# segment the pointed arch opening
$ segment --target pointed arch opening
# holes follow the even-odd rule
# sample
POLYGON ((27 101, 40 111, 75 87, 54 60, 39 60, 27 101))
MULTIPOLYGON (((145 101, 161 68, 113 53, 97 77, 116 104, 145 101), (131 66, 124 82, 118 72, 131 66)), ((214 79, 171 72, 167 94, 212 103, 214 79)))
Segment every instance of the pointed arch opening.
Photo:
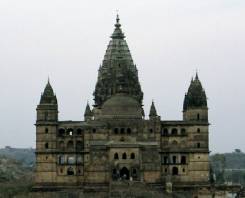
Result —
POLYGON ((114 159, 117 160, 119 159, 119 157, 118 153, 115 153, 114 155, 114 159))
POLYGON ((127 159, 127 154, 125 153, 122 154, 122 159, 127 159))
POLYGON ((178 175, 178 168, 177 167, 173 167, 172 170, 172 175, 178 175))
POLYGON ((67 175, 71 176, 74 175, 74 171, 72 167, 69 167, 67 170, 67 175))
POLYGON ((123 179, 128 180, 129 178, 129 170, 125 167, 123 167, 120 171, 120 177, 123 179))

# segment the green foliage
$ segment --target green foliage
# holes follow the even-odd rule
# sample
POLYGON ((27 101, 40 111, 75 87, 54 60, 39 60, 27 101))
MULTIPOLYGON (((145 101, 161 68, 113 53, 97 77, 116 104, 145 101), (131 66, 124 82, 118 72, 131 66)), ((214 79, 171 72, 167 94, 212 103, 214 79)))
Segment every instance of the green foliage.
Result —
POLYGON ((5 156, 9 158, 10 159, 16 160, 21 163, 26 167, 33 167, 35 162, 35 149, 29 148, 31 149, 21 149, 8 147, 4 147, 6 148, 0 149, 0 154, 1 156, 5 156))
POLYGON ((33 171, 33 167, 27 167, 25 163, 22 162, 24 161, 18 161, 14 159, 13 160, 13 156, 10 157, 5 155, 0 155, 0 198, 4 197, 5 198, 12 197, 15 195, 20 194, 24 194, 30 191, 32 183, 33 171))
POLYGON ((235 151, 231 153, 217 154, 211 155, 210 158, 211 166, 214 174, 216 178, 216 183, 222 184, 223 183, 228 182, 245 185, 245 154, 239 149, 235 149, 235 151))

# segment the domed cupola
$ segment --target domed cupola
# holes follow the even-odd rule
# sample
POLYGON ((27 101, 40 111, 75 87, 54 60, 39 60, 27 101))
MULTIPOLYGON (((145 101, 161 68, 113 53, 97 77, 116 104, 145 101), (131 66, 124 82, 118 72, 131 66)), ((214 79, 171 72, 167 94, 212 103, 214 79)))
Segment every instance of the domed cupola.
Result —
POLYGON ((113 95, 111 98, 105 101, 101 108, 101 112, 100 119, 142 119, 143 117, 142 107, 137 100, 136 100, 132 97, 131 97, 126 94, 122 93, 120 93, 113 95))
POLYGON ((198 76, 197 72, 194 81, 192 78, 188 91, 185 95, 183 106, 183 114, 184 120, 199 120, 197 121, 203 120, 203 121, 208 119, 207 116, 207 99, 206 94, 198 77, 198 76))

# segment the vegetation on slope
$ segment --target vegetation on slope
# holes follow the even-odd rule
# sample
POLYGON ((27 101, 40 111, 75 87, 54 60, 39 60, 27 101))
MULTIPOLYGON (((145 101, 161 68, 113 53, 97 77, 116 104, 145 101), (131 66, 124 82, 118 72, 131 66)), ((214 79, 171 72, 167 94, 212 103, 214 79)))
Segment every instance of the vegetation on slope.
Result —
POLYGON ((15 195, 20 194, 24 194, 30 191, 32 183, 33 173, 33 160, 34 162, 32 155, 33 151, 29 150, 29 152, 25 149, 19 149, 21 150, 15 149, 11 151, 10 147, 5 149, 0 149, 0 198, 9 198, 14 196, 15 195))

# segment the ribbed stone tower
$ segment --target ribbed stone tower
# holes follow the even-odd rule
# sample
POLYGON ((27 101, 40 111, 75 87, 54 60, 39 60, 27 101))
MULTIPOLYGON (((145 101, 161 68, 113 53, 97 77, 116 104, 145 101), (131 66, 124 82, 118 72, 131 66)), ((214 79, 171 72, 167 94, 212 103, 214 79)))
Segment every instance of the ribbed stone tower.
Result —
POLYGON ((192 78, 191 82, 190 86, 189 86, 187 94, 185 96, 183 106, 183 119, 187 121, 189 120, 190 121, 204 121, 208 122, 208 116, 207 99, 205 91, 203 88, 198 76, 197 72, 194 81, 192 78))
POLYGON ((142 119, 144 113, 142 108, 143 92, 142 93, 138 77, 138 72, 135 64, 134 63, 123 32, 122 33, 121 25, 119 22, 119 16, 117 15, 116 23, 115 28, 105 54, 103 62, 99 69, 98 75, 98 79, 96 85, 94 93, 94 101, 95 101, 93 113, 94 112, 94 119, 108 118, 129 119, 142 119))
POLYGON ((137 100, 142 105, 143 96, 143 92, 141 91, 141 87, 138 78, 138 72, 135 64, 134 63, 127 44, 124 34, 121 29, 121 25, 119 22, 119 18, 117 14, 116 24, 115 25, 115 29, 112 35, 103 60, 102 65, 99 69, 98 78, 95 89, 94 96, 95 106, 100 108, 104 102, 112 96, 118 93, 123 93, 128 95, 132 97, 137 100))

